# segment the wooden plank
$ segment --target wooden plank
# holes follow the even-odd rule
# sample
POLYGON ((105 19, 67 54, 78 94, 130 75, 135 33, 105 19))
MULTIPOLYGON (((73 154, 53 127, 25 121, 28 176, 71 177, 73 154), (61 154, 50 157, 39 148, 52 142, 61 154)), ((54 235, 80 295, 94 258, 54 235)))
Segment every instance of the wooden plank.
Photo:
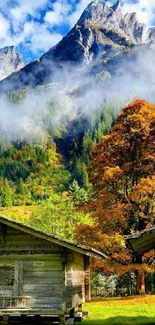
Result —
POLYGON ((49 297, 51 298, 47 297, 41 297, 40 300, 38 296, 36 299, 32 299, 32 304, 34 304, 34 303, 38 305, 38 304, 41 305, 46 305, 50 304, 50 305, 54 304, 59 305, 62 303, 62 297, 61 297, 55 296, 57 297, 49 297))
POLYGON ((45 315, 49 316, 54 315, 61 315, 65 312, 60 309, 54 309, 38 308, 22 309, 15 309, 11 308, 13 309, 0 309, 0 316, 6 315, 15 316, 28 315, 26 316, 33 315, 45 315))
POLYGON ((37 284, 38 280, 38 278, 34 278, 36 277, 32 278, 28 278, 24 279, 23 286, 25 289, 27 285, 31 286, 32 288, 36 286, 40 287, 39 286, 41 285, 46 287, 47 285, 47 289, 50 285, 50 287, 54 285, 54 286, 56 285, 63 286, 63 279, 62 277, 54 278, 43 278, 39 281, 41 282, 37 284))
MULTIPOLYGON (((58 263, 57 265, 53 265, 53 267, 49 268, 41 268, 40 267, 39 272, 44 274, 48 276, 49 273, 51 273, 51 276, 55 276, 57 273, 61 273, 62 275, 63 269, 62 265, 61 265, 58 263)), ((37 276, 38 272, 38 269, 30 268, 31 269, 27 268, 24 268, 24 272, 28 277, 31 273, 33 277, 34 276, 37 276)))
MULTIPOLYGON (((36 267, 33 263, 29 264, 27 260, 24 265, 24 271, 27 272, 34 272, 38 271, 39 268, 40 271, 49 272, 47 271, 52 271, 54 272, 56 270, 63 270, 63 261, 60 257, 60 259, 57 259, 49 260, 49 264, 39 265, 41 266, 37 265, 36 267)), ((45 257, 44 258, 45 260, 45 257)))
POLYGON ((84 258, 85 276, 85 299, 89 301, 90 299, 91 301, 91 291, 90 276, 90 258, 86 256, 84 258))
POLYGON ((37 267, 52 266, 53 264, 53 262, 57 262, 59 263, 60 261, 63 262, 63 256, 60 254, 55 254, 57 255, 53 254, 53 256, 51 253, 50 258, 51 256, 50 260, 47 261, 45 257, 43 255, 43 259, 41 260, 37 260, 32 257, 31 260, 27 261, 25 265, 26 266, 28 265, 30 267, 32 266, 36 268, 37 267))
POLYGON ((15 275, 14 290, 14 294, 17 296, 22 296, 23 294, 23 261, 17 261, 15 264, 15 275))
POLYGON ((25 284, 27 285, 23 286, 23 293, 24 295, 28 295, 28 297, 30 292, 30 295, 34 295, 35 298, 37 294, 42 293, 42 296, 47 296, 47 293, 50 293, 51 295, 52 296, 62 292, 62 290, 59 284, 49 286, 47 285, 45 286, 44 284, 43 286, 39 285, 38 284, 38 288, 37 285, 33 285, 25 284))
POLYGON ((24 291, 24 294, 27 295, 31 296, 33 299, 37 299, 45 297, 54 298, 54 297, 59 298, 61 298, 63 303, 64 291, 62 290, 58 290, 58 287, 57 290, 50 290, 45 292, 44 288, 40 288, 40 291, 38 288, 37 292, 31 291, 30 290, 24 291))
POLYGON ((40 288, 44 288, 47 291, 51 290, 55 290, 59 287, 62 288, 63 286, 63 279, 59 279, 55 278, 56 279, 49 279, 49 282, 48 279, 44 279, 44 281, 39 283, 36 282, 34 278, 34 281, 30 281, 30 279, 26 281, 24 279, 23 288, 24 292, 29 290, 31 291, 36 290, 36 292, 40 291, 40 288))
POLYGON ((46 257, 46 260, 51 260, 51 254, 41 255, 42 254, 37 254, 33 255, 28 253, 24 254, 24 255, 16 252, 16 254, 15 254, 11 252, 9 253, 5 252, 2 256, 0 252, 0 259, 1 263, 5 263, 3 262, 10 260, 11 264, 12 263, 16 260, 17 261, 21 260, 22 257, 22 260, 27 262, 32 259, 40 261, 41 260, 45 260, 46 257))
POLYGON ((69 318, 65 321, 65 325, 74 325, 75 323, 75 318, 69 318))
POLYGON ((31 276, 31 273, 24 273, 24 284, 28 283, 27 282, 27 281, 31 283, 34 283, 34 281, 38 281, 40 279, 41 282, 42 280, 42 283, 52 283, 52 279, 54 284, 57 281, 62 282, 60 281, 64 282, 63 279, 63 272, 58 272, 58 276, 56 276, 55 272, 53 276, 52 273, 50 277, 50 274, 47 272, 40 272, 36 273, 33 273, 31 276))

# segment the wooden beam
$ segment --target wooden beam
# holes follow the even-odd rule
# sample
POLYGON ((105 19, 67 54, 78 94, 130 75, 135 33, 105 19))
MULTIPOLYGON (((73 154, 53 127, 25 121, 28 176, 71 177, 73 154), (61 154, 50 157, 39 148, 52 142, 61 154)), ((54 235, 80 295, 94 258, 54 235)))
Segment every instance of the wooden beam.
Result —
POLYGON ((78 312, 82 312, 83 310, 83 304, 79 304, 81 305, 78 305, 78 312))
POLYGON ((70 316, 71 318, 75 318, 75 308, 72 308, 70 311, 70 316))
POLYGON ((59 325, 65 325, 65 315, 63 314, 64 315, 59 315, 59 325))
POLYGON ((9 315, 4 315, 3 318, 3 320, 2 324, 4 325, 8 325, 9 323, 9 317, 10 319, 9 315))
POLYGON ((5 224, 0 223, 1 238, 1 241, 3 245, 5 244, 6 230, 7 228, 5 224))
POLYGON ((91 291, 90 276, 90 258, 87 256, 84 257, 84 262, 85 278, 85 300, 87 301, 91 300, 91 291))
POLYGON ((22 296, 23 294, 23 261, 16 261, 15 268, 15 280, 14 287, 15 293, 13 293, 17 296, 22 296))

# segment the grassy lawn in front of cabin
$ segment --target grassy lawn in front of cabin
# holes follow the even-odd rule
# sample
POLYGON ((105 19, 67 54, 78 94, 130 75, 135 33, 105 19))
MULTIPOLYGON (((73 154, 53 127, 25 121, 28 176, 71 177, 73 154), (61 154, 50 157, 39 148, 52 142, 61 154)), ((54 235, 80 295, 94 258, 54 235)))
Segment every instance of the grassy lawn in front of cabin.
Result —
POLYGON ((86 317, 80 325, 143 325, 150 324, 155 325, 155 296, 145 295, 147 296, 137 297, 120 298, 104 299, 95 299, 88 303, 84 304, 84 309, 90 313, 87 319, 86 317))

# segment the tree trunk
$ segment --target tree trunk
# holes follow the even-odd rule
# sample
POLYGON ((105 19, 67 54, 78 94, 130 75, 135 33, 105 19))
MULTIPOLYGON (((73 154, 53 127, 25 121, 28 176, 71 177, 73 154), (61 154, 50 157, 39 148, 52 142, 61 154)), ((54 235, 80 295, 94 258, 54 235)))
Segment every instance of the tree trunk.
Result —
MULTIPOLYGON (((145 273, 142 269, 141 271, 136 271, 136 294, 139 295, 145 294, 145 273)), ((141 255, 137 255, 136 258, 136 263, 140 265, 141 264, 143 263, 142 258, 142 256, 141 255)))
POLYGON ((136 274, 136 294, 139 295, 145 294, 145 273, 144 271, 140 272, 137 271, 136 274))

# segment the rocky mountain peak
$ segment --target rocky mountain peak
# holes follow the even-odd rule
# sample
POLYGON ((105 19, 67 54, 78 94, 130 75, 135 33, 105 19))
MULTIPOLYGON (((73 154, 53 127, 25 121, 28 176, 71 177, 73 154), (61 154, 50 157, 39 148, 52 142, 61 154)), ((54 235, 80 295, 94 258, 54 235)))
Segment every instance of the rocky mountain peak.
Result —
MULTIPOLYGON (((100 0, 101 1, 95 1, 91 2, 85 10, 77 23, 78 26, 82 26, 84 24, 90 27, 92 26, 97 28, 101 27, 107 31, 113 31, 113 34, 116 34, 124 38, 124 44, 128 43, 131 44, 138 44, 142 42, 144 30, 144 25, 138 22, 136 13, 128 13, 124 15, 120 2, 121 1, 117 1, 113 6, 109 7, 104 1, 100 0)), ((123 40, 122 43, 123 45, 123 40)))
POLYGON ((103 21, 107 18, 110 13, 112 13, 112 12, 111 8, 107 6, 105 2, 101 0, 102 1, 94 1, 90 3, 84 11, 77 23, 79 25, 80 25, 84 22, 89 21, 97 21, 95 22, 103 21))
POLYGON ((137 14, 135 12, 133 13, 126 13, 124 17, 124 24, 123 28, 126 34, 132 39, 135 44, 142 44, 143 42, 145 32, 146 28, 144 24, 139 22, 137 18, 137 14))
MULTIPOLYGON (((119 0, 114 5, 110 7, 104 1, 100 0, 98 1, 93 1, 88 5, 75 25, 67 35, 57 44, 42 56, 41 58, 30 63, 18 72, 10 76, 5 80, 0 82, 0 92, 9 88, 9 92, 15 88, 30 87, 57 81, 63 78, 62 69, 70 67, 70 62, 73 70, 78 72, 82 69, 90 72, 90 70, 96 73, 100 72, 112 75, 120 63, 120 60, 139 46, 145 47, 146 43, 151 47, 155 46, 155 28, 151 29, 147 32, 145 25, 139 22, 136 13, 124 13, 119 0), (86 69, 88 65, 90 69, 86 69)), ((5 55, 9 63, 12 57, 13 59, 13 69, 18 69, 21 63, 19 56, 11 46, 9 51, 3 49, 3 56, 0 50, 0 59, 4 57, 4 52, 6 51, 5 55)), ((7 66, 6 61, 5 62, 5 66, 7 66)))
POLYGON ((122 8, 119 0, 118 2, 117 0, 116 4, 114 4, 111 8, 113 12, 116 16, 119 22, 120 21, 123 19, 123 15, 122 8))
POLYGON ((146 34, 146 43, 152 47, 155 48, 155 27, 151 27, 153 28, 149 28, 146 34))
POLYGON ((15 72, 19 71, 23 66, 24 68, 24 64, 20 56, 16 51, 14 46, 8 46, 1 49, 0 50, 0 80, 1 80, 7 77, 14 72, 15 72))

